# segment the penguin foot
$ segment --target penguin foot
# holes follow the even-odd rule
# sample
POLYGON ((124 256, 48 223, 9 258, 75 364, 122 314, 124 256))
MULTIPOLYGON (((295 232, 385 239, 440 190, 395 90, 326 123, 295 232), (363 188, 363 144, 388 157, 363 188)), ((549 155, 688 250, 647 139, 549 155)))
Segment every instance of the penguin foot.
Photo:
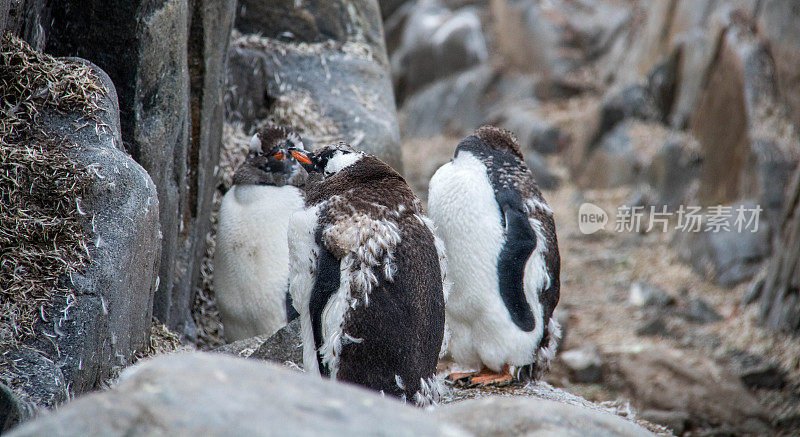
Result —
POLYGON ((513 378, 510 372, 509 365, 504 365, 500 373, 495 372, 485 367, 480 372, 469 379, 469 387, 486 386, 504 386, 508 385, 512 382, 513 378))
POLYGON ((478 372, 467 372, 461 373, 455 372, 448 375, 445 379, 446 381, 456 383, 454 382, 464 383, 468 383, 471 377, 478 374, 478 372))

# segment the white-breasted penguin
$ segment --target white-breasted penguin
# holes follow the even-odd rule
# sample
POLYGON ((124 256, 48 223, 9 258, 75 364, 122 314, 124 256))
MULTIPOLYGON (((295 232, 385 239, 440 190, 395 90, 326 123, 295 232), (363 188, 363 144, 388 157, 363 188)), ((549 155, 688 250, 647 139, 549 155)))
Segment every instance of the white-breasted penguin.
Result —
POLYGON ((421 404, 437 400, 439 389, 435 373, 444 333, 446 295, 444 246, 434 235, 431 221, 425 216, 420 202, 401 175, 376 157, 354 150, 343 143, 320 148, 311 159, 314 163, 306 187, 306 207, 292 216, 289 232, 290 260, 290 292, 301 320, 305 371, 360 385, 421 404))
POLYGON ((288 252, 287 233, 290 215, 304 206, 303 189, 307 175, 306 171, 297 161, 298 157, 307 161, 308 157, 290 149, 302 150, 303 144, 295 131, 288 127, 269 126, 256 133, 251 140, 249 154, 234 175, 233 184, 222 200, 219 214, 216 247, 214 258, 214 281, 216 297, 226 341, 233 341, 260 335, 270 335, 286 324, 295 312, 288 302, 288 252))
POLYGON ((452 160, 438 169, 430 181, 428 203, 429 212, 448 251, 448 273, 453 285, 446 309, 447 319, 451 334, 449 350, 456 362, 482 370, 470 373, 452 374, 447 379, 466 381, 469 385, 509 383, 513 378, 513 365, 519 378, 536 378, 548 368, 560 337, 560 327, 552 315, 560 296, 560 260, 552 211, 543 198, 515 140, 509 131, 490 126, 483 126, 458 144, 452 160))

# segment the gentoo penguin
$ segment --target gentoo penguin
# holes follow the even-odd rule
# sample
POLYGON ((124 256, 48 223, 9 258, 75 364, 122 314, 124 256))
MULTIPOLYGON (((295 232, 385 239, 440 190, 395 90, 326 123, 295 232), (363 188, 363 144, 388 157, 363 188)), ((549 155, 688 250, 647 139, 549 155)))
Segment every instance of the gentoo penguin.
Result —
POLYGON ((286 324, 293 311, 291 304, 287 305, 288 287, 288 253, 287 232, 290 215, 304 205, 302 188, 307 176, 306 170, 297 162, 298 158, 310 162, 306 156, 296 152, 292 153, 289 148, 301 150, 303 146, 299 136, 291 128, 270 126, 255 134, 250 143, 249 155, 234 175, 232 188, 223 196, 219 214, 216 248, 214 258, 214 282, 217 301, 226 340, 233 341, 260 335, 270 335, 286 324))
POLYGON ((470 385, 505 384, 512 381, 515 368, 519 378, 535 378, 548 368, 560 337, 560 327, 552 314, 559 300, 560 279, 560 260, 552 211, 543 198, 515 140, 510 132, 485 125, 457 144, 453 160, 437 170, 429 184, 429 212, 447 249, 449 278, 453 284, 446 311, 450 334, 450 352, 457 362, 481 370, 477 372, 449 375, 449 380, 461 380, 470 385))
POLYGON ((301 320, 305 371, 353 383, 424 405, 437 400, 439 388, 435 372, 443 337, 445 318, 445 262, 443 245, 434 235, 432 222, 424 215, 421 204, 401 175, 376 157, 354 150, 344 143, 323 147, 311 159, 313 163, 306 188, 305 208, 293 214, 289 230, 290 262, 290 293, 301 320))

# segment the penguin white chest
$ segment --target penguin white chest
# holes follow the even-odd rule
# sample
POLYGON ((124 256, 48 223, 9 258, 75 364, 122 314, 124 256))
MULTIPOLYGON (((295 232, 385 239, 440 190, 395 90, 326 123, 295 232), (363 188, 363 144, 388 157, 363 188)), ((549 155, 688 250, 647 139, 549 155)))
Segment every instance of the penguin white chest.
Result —
POLYGON ((232 341, 257 335, 272 334, 286 323, 285 299, 288 280, 288 257, 287 230, 291 214, 303 206, 303 198, 299 189, 293 186, 234 186, 223 198, 220 210, 214 265, 215 288, 226 339, 232 341))
POLYGON ((498 372, 505 364, 520 366, 530 363, 543 332, 541 305, 535 299, 528 299, 536 321, 534 331, 524 332, 513 322, 500 294, 498 272, 498 259, 505 243, 505 233, 498 204, 484 164, 470 152, 462 150, 452 162, 441 167, 431 179, 429 191, 428 210, 447 249, 448 261, 448 276, 453 285, 446 307, 447 322, 451 330, 450 350, 457 362, 473 366, 485 365, 498 372))

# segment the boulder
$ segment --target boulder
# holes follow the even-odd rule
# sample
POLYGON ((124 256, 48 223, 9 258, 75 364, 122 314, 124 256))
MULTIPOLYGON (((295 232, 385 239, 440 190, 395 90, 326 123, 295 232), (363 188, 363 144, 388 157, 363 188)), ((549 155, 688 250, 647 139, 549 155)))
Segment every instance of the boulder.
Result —
POLYGON ((621 125, 603 137, 589 157, 585 168, 580 176, 579 183, 583 187, 611 188, 629 184, 635 182, 640 170, 640 163, 635 155, 632 142, 625 126, 621 125))
POLYGON ((158 290, 154 302, 154 314, 174 330, 193 337, 195 330, 190 308, 208 232, 211 204, 210 199, 216 184, 214 172, 221 134, 219 109, 221 74, 233 12, 234 0, 219 2, 193 1, 190 8, 186 0, 168 0, 154 3, 139 0, 109 7, 107 3, 99 0, 83 1, 69 0, 54 3, 51 9, 52 21, 48 32, 47 51, 57 55, 81 56, 97 64, 107 72, 116 86, 119 97, 122 134, 125 149, 150 174, 158 189, 161 227, 163 234, 158 290))
POLYGON ((686 431, 689 419, 689 415, 685 412, 677 411, 653 410, 652 409, 642 411, 639 416, 643 419, 653 423, 659 424, 667 427, 675 435, 680 436, 686 431))
POLYGON ((646 307, 650 306, 661 307, 665 307, 673 304, 675 300, 667 292, 660 288, 649 283, 638 281, 631 283, 628 301, 631 304, 638 307, 646 307))
POLYGON ((125 371, 116 386, 109 390, 88 395, 74 401, 53 413, 47 414, 14 430, 9 436, 50 435, 70 436, 97 435, 205 435, 212 436, 235 435, 289 435, 306 436, 329 435, 391 435, 426 436, 465 435, 454 425, 438 422, 423 411, 357 387, 289 370, 278 365, 208 353, 190 353, 163 356, 141 363, 125 371))
POLYGON ((531 171, 540 189, 551 190, 557 189, 560 183, 560 179, 558 176, 551 172, 544 158, 535 151, 529 151, 525 153, 525 163, 531 171))
POLYGON ((731 209, 712 212, 707 210, 701 221, 700 231, 678 230, 672 240, 677 249, 679 257, 685 262, 689 263, 697 273, 715 281, 723 286, 729 287, 751 278, 760 270, 761 263, 771 252, 770 231, 768 223, 763 220, 763 210, 758 212, 760 206, 751 200, 722 207, 731 209), (716 219, 708 219, 716 215, 716 219), (739 222, 740 214, 743 219, 739 222))
POLYGON ((671 132, 667 140, 650 162, 646 169, 646 180, 657 194, 656 205, 666 205, 671 211, 687 201, 696 187, 698 178, 700 174, 703 158, 696 141, 688 135, 675 134, 671 132))
POLYGON ((687 300, 685 312, 679 314, 687 320, 691 322, 704 324, 705 323, 715 322, 723 320, 723 319, 709 303, 700 297, 695 297, 687 300))
POLYGON ((281 364, 294 365, 294 367, 302 367, 303 363, 303 349, 300 323, 300 319, 298 317, 290 323, 279 330, 265 341, 248 357, 251 358, 276 362, 281 364))
POLYGON ((404 23, 404 29, 400 37, 400 42, 391 59, 393 76, 398 103, 402 103, 406 97, 436 80, 470 68, 485 62, 488 58, 487 46, 482 31, 480 18, 475 8, 466 8, 453 12, 435 3, 421 2, 409 11, 404 23))
POLYGON ((751 389, 760 389, 779 390, 786 385, 786 373, 779 365, 760 356, 741 351, 734 351, 731 355, 731 360, 734 366, 734 371, 739 377, 742 383, 747 387, 751 389))
POLYGON ((402 132, 405 138, 427 137, 443 134, 451 134, 455 136, 461 136, 472 131, 483 124, 487 117, 484 100, 490 89, 495 75, 494 69, 487 65, 482 65, 434 83, 407 99, 401 110, 402 132))
POLYGON ((800 8, 797 3, 790 0, 767 0, 760 3, 760 11, 757 22, 758 33, 763 36, 766 40, 775 65, 775 74, 777 81, 777 86, 780 99, 790 107, 792 123, 796 126, 800 126, 800 71, 797 67, 800 63, 800 28, 796 25, 800 19, 800 8))
POLYGON ((230 343, 224 344, 213 349, 212 352, 221 353, 246 358, 250 356, 254 351, 260 347, 263 342, 267 340, 267 336, 256 336, 239 340, 230 343))
POLYGON ((657 120, 661 118, 653 96, 645 84, 636 83, 628 85, 612 87, 604 94, 600 114, 600 123, 595 137, 600 140, 606 133, 611 131, 621 122, 629 118, 634 118, 642 120, 657 120))
POLYGON ((758 433, 763 431, 767 416, 766 412, 756 399, 744 388, 734 374, 721 367, 708 357, 692 352, 660 347, 651 347, 641 351, 615 355, 608 358, 610 372, 615 373, 614 377, 619 377, 620 392, 636 400, 636 406, 643 410, 656 410, 682 412, 687 413, 692 428, 706 427, 723 423, 736 427, 738 433, 758 433))
POLYGON ((86 61, 76 60, 87 64, 98 78, 104 94, 99 104, 102 110, 95 121, 81 113, 58 113, 45 108, 39 110, 39 125, 47 132, 64 138, 77 146, 68 151, 80 166, 90 169, 91 179, 87 190, 80 202, 81 223, 92 239, 87 249, 92 260, 81 273, 73 273, 63 284, 72 289, 74 298, 58 304, 53 311, 43 315, 44 322, 36 325, 37 337, 20 347, 5 351, 3 359, 14 363, 12 370, 3 376, 20 403, 41 407, 51 407, 72 395, 95 389, 117 369, 130 363, 135 353, 146 350, 152 317, 153 295, 158 282, 157 269, 161 244, 158 218, 159 206, 155 186, 147 172, 122 150, 119 115, 115 90, 111 80, 101 69, 86 61))
POLYGON ((487 398, 467 400, 435 409, 433 414, 439 419, 464 428, 476 436, 558 435, 567 436, 580 436, 584 435, 603 436, 647 436, 652 435, 649 431, 627 420, 609 413, 575 405, 534 398, 485 397, 487 398))
POLYGON ((565 149, 570 141, 569 136, 554 124, 538 115, 534 109, 529 108, 529 104, 522 103, 504 105, 501 113, 491 118, 492 123, 511 131, 516 135, 525 155, 530 151, 544 155, 555 154, 565 149))
POLYGON ((244 34, 257 34, 267 38, 295 42, 317 43, 329 40, 341 42, 355 42, 367 45, 376 58, 382 63, 386 63, 386 55, 380 6, 378 0, 306 0, 300 3, 293 0, 281 0, 265 2, 260 0, 239 0, 236 15, 235 27, 244 34))
POLYGON ((566 366, 570 370, 571 378, 574 382, 583 383, 599 383, 602 377, 602 367, 603 361, 597 349, 593 347, 586 347, 579 349, 574 349, 562 352, 559 356, 560 359, 566 366))
POLYGON ((304 43, 286 42, 246 34, 234 40, 229 54, 232 67, 229 71, 228 81, 235 95, 229 102, 233 121, 243 121, 246 126, 254 126, 264 122, 263 118, 273 121, 292 124, 321 143, 342 140, 346 141, 355 147, 376 155, 397 170, 402 170, 402 163, 396 112, 387 66, 380 61, 381 55, 363 43, 326 41, 321 43, 304 43))

